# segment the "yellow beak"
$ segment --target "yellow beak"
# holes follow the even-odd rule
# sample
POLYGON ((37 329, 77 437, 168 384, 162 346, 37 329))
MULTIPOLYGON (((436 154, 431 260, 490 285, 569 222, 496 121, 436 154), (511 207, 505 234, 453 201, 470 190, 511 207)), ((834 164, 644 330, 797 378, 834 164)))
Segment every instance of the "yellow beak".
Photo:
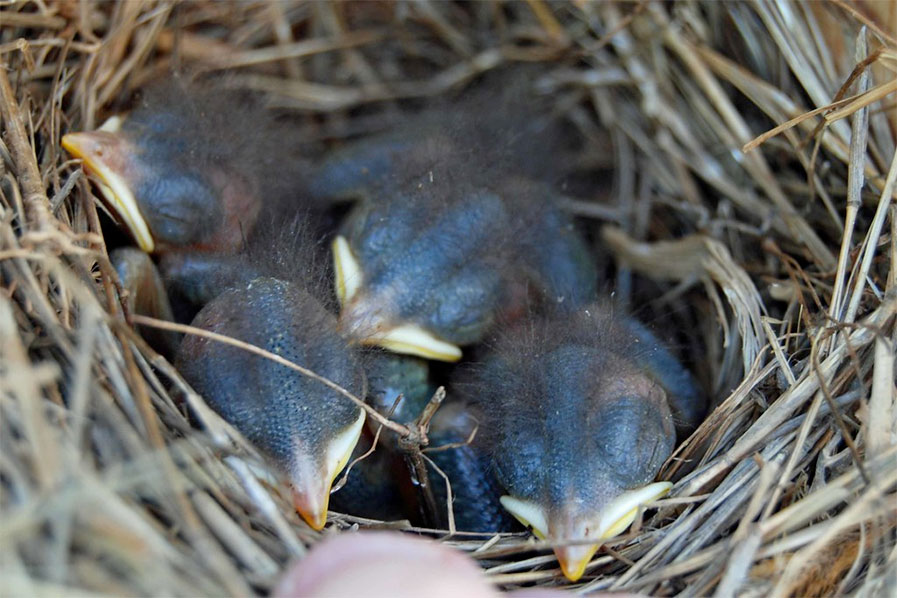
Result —
POLYGON ((106 200, 129 230, 143 252, 151 253, 156 247, 147 223, 140 212, 138 204, 127 179, 134 169, 129 158, 134 152, 128 143, 119 135, 106 131, 100 130, 92 132, 69 133, 62 137, 62 145, 73 157, 82 159, 85 169, 97 178, 97 185, 106 200))
POLYGON ((360 437, 365 419, 365 412, 360 410, 356 421, 336 435, 324 450, 323 463, 306 451, 298 450, 290 472, 292 479, 292 497, 294 507, 301 517, 315 530, 321 530, 326 524, 330 493, 334 479, 346 465, 360 437))

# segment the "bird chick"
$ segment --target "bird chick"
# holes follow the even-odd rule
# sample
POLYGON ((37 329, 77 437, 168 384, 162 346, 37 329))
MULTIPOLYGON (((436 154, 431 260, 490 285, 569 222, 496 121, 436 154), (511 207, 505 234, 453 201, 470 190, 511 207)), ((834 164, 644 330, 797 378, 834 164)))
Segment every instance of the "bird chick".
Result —
MULTIPOLYGON (((345 466, 361 434, 366 415, 360 408, 338 392, 303 374, 241 349, 202 337, 188 335, 179 347, 176 363, 183 375, 209 402, 212 407, 278 464, 291 480, 294 507, 315 530, 325 525, 331 486, 335 477, 345 466)), ((194 326, 253 344, 309 369, 361 398, 365 393, 365 379, 360 361, 336 331, 336 320, 314 297, 294 283, 271 277, 260 277, 224 291, 199 312, 193 322, 194 326)))
POLYGON ((575 313, 524 322, 497 342, 495 351, 460 385, 483 414, 482 432, 490 448, 496 475, 506 491, 500 503, 538 536, 556 543, 555 552, 565 576, 574 581, 580 578, 601 542, 624 531, 634 519, 639 506, 665 494, 671 486, 670 482, 652 482, 675 445, 677 427, 694 426, 704 407, 692 378, 645 328, 601 305, 591 305, 575 313))
POLYGON ((451 362, 461 359, 463 346, 482 340, 500 312, 513 313, 526 295, 534 292, 550 303, 566 301, 571 308, 593 298, 598 274, 590 250, 569 219, 558 207, 557 197, 548 184, 520 176, 501 155, 522 149, 517 142, 504 149, 500 142, 478 129, 476 117, 456 114, 442 122, 427 114, 421 127, 413 123, 378 140, 368 139, 338 152, 338 159, 327 159, 321 170, 331 174, 327 180, 310 186, 338 197, 360 193, 361 199, 332 243, 336 292, 341 304, 340 326, 361 344, 381 346, 391 351, 451 362), (357 191, 369 184, 366 194, 357 191))
POLYGON ((548 301, 567 301, 572 307, 595 295, 596 269, 588 249, 568 219, 551 205, 550 197, 531 192, 511 196, 502 186, 480 187, 441 181, 435 183, 423 182, 378 202, 368 201, 357 207, 333 244, 337 296, 341 304, 340 323, 347 334, 363 344, 376 344, 392 351, 443 361, 458 361, 462 355, 461 347, 481 340, 501 312, 512 313, 530 291, 539 293, 548 301))
POLYGON ((287 199, 298 177, 289 160, 283 160, 285 128, 277 127, 269 115, 240 95, 213 87, 189 86, 177 79, 157 85, 144 93, 142 101, 130 114, 112 117, 96 131, 67 133, 62 139, 62 145, 73 157, 80 158, 115 214, 124 224, 142 250, 149 253, 183 249, 228 252, 237 251, 255 226, 264 205, 287 199))
MULTIPOLYGON (((337 390, 316 379, 265 358, 236 347, 196 335, 186 335, 178 348, 175 363, 184 377, 218 413, 265 453, 290 481, 294 506, 312 528, 321 529, 325 524, 333 481, 349 460, 364 427, 365 413, 357 404, 337 390)), ((305 221, 299 218, 251 245, 239 255, 222 255, 223 267, 215 268, 210 257, 192 271, 200 280, 194 282, 214 296, 192 320, 195 327, 253 344, 303 367, 362 399, 367 393, 362 359, 338 332, 336 318, 328 307, 327 277, 316 258, 317 246, 312 242, 305 221)))

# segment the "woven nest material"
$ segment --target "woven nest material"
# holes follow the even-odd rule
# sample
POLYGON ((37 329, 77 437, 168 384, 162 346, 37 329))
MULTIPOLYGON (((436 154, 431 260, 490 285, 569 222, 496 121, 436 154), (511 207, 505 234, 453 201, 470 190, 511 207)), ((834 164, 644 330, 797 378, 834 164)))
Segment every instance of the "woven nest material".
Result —
MULTIPOLYGON (((252 475, 255 453, 145 344, 124 319, 91 185, 58 145, 64 131, 92 129, 144 84, 177 68, 206 76, 227 71, 229 84, 261 93, 272 108, 306 120, 329 138, 357 133, 367 116, 393 115, 406 99, 421 102, 456 90, 486 72, 518 62, 537 62, 545 69, 538 82, 586 138, 607 148, 582 160, 610 183, 599 196, 566 203, 613 259, 616 293, 647 318, 681 330, 682 352, 714 400, 715 409, 663 468, 662 477, 677 480, 673 492, 598 553, 577 590, 624 590, 662 595, 872 595, 894 587, 897 564, 897 404, 895 378, 897 111, 897 4, 875 3, 515 2, 471 3, 142 2, 102 3, 46 0, 15 2, 0 7, 2 141, 0 172, 0 506, 0 593, 11 595, 109 594, 243 595, 268 593, 289 561, 300 557, 323 536, 303 525, 285 498, 252 475)), ((549 550, 526 535, 488 536, 429 533, 479 560, 491 581, 504 588, 566 584, 549 550)), ((362 527, 409 527, 333 514, 326 535, 362 527)))

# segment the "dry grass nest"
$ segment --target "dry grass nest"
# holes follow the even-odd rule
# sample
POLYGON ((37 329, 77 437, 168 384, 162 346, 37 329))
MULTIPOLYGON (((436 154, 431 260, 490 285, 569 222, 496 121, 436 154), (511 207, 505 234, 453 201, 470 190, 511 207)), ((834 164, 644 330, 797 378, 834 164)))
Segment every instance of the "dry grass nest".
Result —
MULTIPOLYGON (((648 320, 664 318, 678 333, 684 355, 715 402, 703 426, 679 447, 660 475, 677 482, 672 493, 641 515, 633 529, 601 549, 576 591, 623 590, 662 595, 872 595, 894 587, 897 559, 897 438, 894 376, 897 232, 895 133, 897 129, 897 8, 893 3, 651 2, 278 2, 93 2, 25 0, 0 7, 2 142, 0 146, 0 506, 0 575, 5 595, 109 594, 244 595, 269 592, 285 565, 327 535, 370 527, 410 528, 335 514, 323 535, 307 528, 280 494, 251 474, 257 455, 136 334, 123 313, 92 187, 58 145, 62 132, 93 128, 146 82, 177 68, 205 76, 228 72, 228 84, 260 93, 271 108, 305 121, 324 138, 353 134, 368 116, 394 115, 403 102, 427 103, 511 62, 536 62, 545 70, 536 82, 586 137, 606 150, 582 157, 608 183, 600 196, 567 202, 613 264, 614 288, 648 320)), ((565 584, 549 551, 526 535, 486 536, 425 532, 479 560, 491 581, 504 588, 565 584)))

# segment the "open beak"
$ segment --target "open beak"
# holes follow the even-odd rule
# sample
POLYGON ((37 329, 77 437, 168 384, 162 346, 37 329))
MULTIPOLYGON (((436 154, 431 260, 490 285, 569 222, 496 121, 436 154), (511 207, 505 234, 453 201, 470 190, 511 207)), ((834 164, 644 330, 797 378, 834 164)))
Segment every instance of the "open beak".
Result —
POLYGON ((117 126, 105 126, 99 130, 92 132, 84 132, 70 133, 63 136, 62 145, 73 157, 82 159, 85 169, 95 177, 98 187, 109 204, 125 224, 142 250, 150 254, 156 246, 147 224, 141 213, 129 181, 135 180, 134 148, 122 136, 113 132, 117 126))
POLYGON ((359 439, 365 419, 365 412, 360 410, 358 419, 334 436, 324 449, 322 458, 316 458, 314 454, 297 445, 291 471, 293 506, 303 519, 315 530, 321 530, 326 524, 330 493, 334 479, 346 465, 359 439))
POLYGON ((672 487, 670 482, 656 482, 640 488, 624 492, 613 499, 599 512, 584 513, 581 505, 562 506, 557 513, 549 513, 544 507, 533 502, 505 496, 500 499, 503 506, 522 523, 532 528, 535 534, 542 539, 566 543, 558 546, 554 550, 563 573, 572 582, 580 580, 593 556, 603 542, 624 532, 634 520, 640 506, 653 501, 667 494, 672 487))
POLYGON ((365 298, 360 292, 363 282, 363 271, 348 242, 343 236, 336 236, 332 245, 334 264, 336 293, 342 309, 340 319, 345 329, 355 331, 354 335, 361 344, 379 346, 396 353, 418 356, 428 359, 449 362, 456 362, 461 359, 462 351, 457 345, 444 341, 423 328, 413 323, 395 324, 388 324, 380 313, 365 306, 365 298))

